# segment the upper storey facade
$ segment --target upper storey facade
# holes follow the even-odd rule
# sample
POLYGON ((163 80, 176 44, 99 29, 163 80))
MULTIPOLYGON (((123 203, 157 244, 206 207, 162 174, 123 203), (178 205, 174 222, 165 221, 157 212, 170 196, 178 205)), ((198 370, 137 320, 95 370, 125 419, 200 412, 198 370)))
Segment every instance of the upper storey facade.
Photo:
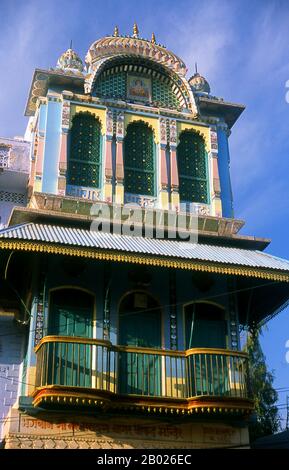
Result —
POLYGON ((85 67, 77 54, 70 48, 59 58, 56 68, 48 71, 37 69, 34 74, 26 110, 26 115, 31 116, 32 148, 32 166, 28 193, 44 193, 117 203, 135 202, 145 207, 183 210, 198 214, 220 217, 233 217, 229 164, 228 136, 232 126, 245 107, 211 96, 208 82, 196 72, 190 79, 186 78, 187 69, 183 61, 163 46, 157 44, 153 35, 151 41, 140 38, 136 24, 132 36, 120 36, 117 27, 113 35, 95 41, 88 50, 85 67))
POLYGON ((27 185, 29 177, 30 167, 30 142, 27 141, 20 137, 10 138, 0 138, 0 228, 5 227, 8 222, 11 211, 15 206, 25 206, 27 203, 27 185))

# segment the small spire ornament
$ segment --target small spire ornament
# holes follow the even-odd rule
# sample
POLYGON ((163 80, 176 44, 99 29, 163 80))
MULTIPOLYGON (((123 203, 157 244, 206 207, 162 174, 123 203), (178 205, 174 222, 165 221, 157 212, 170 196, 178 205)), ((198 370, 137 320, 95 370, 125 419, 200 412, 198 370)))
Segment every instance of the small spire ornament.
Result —
POLYGON ((154 32, 153 34, 152 32, 151 43, 156 44, 156 40, 154 32))
POLYGON ((139 36, 139 31, 136 21, 133 26, 133 36, 134 38, 138 38, 139 36))
POLYGON ((119 35, 119 30, 118 26, 115 26, 114 31, 113 37, 114 35, 114 37, 118 37, 119 35))

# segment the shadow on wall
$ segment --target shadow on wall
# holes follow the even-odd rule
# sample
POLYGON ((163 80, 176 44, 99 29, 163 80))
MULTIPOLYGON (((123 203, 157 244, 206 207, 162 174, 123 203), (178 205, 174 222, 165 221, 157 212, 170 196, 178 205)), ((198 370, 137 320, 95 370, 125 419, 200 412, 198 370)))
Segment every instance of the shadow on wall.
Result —
POLYGON ((19 376, 22 359, 23 351, 22 347, 23 343, 23 334, 15 322, 13 313, 3 312, 0 311, 0 391, 0 442, 1 444, 3 425, 3 420, 8 414, 11 408, 16 403, 19 384, 19 376))

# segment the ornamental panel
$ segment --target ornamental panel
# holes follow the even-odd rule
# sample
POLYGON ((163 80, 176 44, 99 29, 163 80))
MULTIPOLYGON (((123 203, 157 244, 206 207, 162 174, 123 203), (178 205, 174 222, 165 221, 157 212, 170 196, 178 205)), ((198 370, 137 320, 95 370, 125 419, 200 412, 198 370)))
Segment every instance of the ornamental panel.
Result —
POLYGON ((186 103, 184 95, 184 90, 181 90, 179 85, 169 77, 148 67, 141 65, 125 64, 121 64, 105 70, 101 73, 96 82, 94 88, 93 95, 101 98, 120 99, 124 100, 127 99, 139 102, 144 102, 151 103, 155 106, 160 107, 166 107, 176 109, 186 107, 186 103))
POLYGON ((9 164, 9 156, 11 148, 12 147, 5 144, 0 144, 0 168, 8 168, 9 164))

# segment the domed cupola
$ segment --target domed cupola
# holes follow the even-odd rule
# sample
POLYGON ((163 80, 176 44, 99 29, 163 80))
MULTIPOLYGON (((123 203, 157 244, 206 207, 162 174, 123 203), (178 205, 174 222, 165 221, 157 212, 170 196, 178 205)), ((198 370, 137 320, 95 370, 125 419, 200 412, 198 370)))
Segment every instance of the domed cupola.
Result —
POLYGON ((196 66, 196 70, 194 75, 188 81, 191 88, 193 92, 198 92, 210 94, 210 86, 208 82, 204 77, 199 74, 196 66))
POLYGON ((65 72, 78 73, 82 73, 84 69, 82 60, 81 59, 78 55, 72 48, 72 44, 71 44, 69 49, 60 56, 57 62, 57 64, 56 68, 61 70, 65 72))

